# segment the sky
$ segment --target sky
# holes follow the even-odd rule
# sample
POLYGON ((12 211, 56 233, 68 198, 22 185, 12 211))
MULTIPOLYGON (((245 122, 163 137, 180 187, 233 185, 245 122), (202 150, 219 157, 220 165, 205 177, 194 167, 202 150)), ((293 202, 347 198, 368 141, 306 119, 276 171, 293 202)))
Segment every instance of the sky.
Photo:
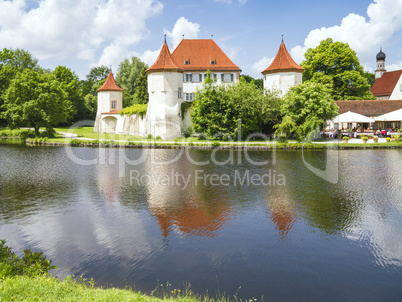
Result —
POLYGON ((295 61, 300 64, 303 60, 305 51, 318 45, 321 40, 330 37, 334 40, 348 43, 356 53, 365 70, 372 72, 376 69, 376 57, 381 45, 386 57, 386 67, 388 71, 402 69, 402 0, 338 0, 334 1, 310 0, 299 1, 283 0, 278 1, 264 0, 127 0, 0 0, 0 48, 20 48, 31 52, 41 66, 52 70, 59 65, 64 65, 76 72, 81 79, 85 79, 91 67, 103 65, 110 66, 115 74, 118 70, 119 63, 135 55, 149 65, 154 63, 162 46, 164 34, 167 34, 167 42, 172 52, 182 38, 213 38, 234 63, 242 69, 242 74, 247 74, 257 78, 262 78, 261 71, 267 68, 279 49, 282 34, 286 46, 295 61))

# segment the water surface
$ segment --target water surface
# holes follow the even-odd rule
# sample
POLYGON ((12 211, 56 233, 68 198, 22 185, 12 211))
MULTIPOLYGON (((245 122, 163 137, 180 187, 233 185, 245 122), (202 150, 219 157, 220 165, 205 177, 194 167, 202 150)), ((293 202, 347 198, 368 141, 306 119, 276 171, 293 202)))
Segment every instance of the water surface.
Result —
POLYGON ((302 158, 315 167, 324 169, 328 155, 327 151, 268 151, 254 152, 155 150, 46 147, 26 147, 14 145, 0 145, 0 235, 20 255, 24 249, 42 250, 59 268, 52 273, 61 277, 72 274, 95 279, 100 285, 128 286, 149 293, 159 284, 171 283, 173 288, 182 288, 187 281, 198 294, 208 292, 213 296, 218 291, 243 298, 264 297, 264 301, 400 301, 402 294, 402 150, 351 150, 339 152, 339 182, 332 184, 313 174, 303 162, 302 158), (76 164, 72 158, 83 160, 89 165, 76 164), (263 175, 264 185, 255 180, 263 175), (252 162, 268 161, 263 165, 256 165, 252 162))

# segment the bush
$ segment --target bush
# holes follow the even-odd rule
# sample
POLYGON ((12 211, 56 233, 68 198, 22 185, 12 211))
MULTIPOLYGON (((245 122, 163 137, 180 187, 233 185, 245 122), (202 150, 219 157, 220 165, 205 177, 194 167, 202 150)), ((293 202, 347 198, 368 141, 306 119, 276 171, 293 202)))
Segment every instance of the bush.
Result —
POLYGON ((81 143, 81 141, 77 139, 73 139, 70 141, 70 145, 73 146, 79 146, 81 143))
POLYGON ((136 114, 143 118, 145 114, 146 115, 148 104, 135 104, 133 105, 125 108, 120 111, 120 115, 125 115, 132 116, 130 115, 136 114))
POLYGON ((21 258, 11 251, 11 248, 5 245, 6 241, 4 240, 0 240, 0 279, 8 276, 25 275, 30 276, 43 275, 47 275, 50 269, 55 269, 58 267, 50 265, 52 261, 47 259, 43 256, 43 252, 33 252, 29 249, 24 249, 24 256, 21 258))

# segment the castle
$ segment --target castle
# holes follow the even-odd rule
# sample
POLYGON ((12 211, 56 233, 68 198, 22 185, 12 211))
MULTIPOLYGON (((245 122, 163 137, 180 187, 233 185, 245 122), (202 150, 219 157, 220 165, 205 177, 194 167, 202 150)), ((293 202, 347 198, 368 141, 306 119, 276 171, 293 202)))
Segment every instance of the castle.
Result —
MULTIPOLYGON (((104 84, 97 90, 98 100, 97 111, 94 132, 101 133, 119 133, 145 137, 150 135, 164 139, 170 139, 181 136, 183 131, 191 125, 190 117, 188 112, 181 116, 181 103, 193 101, 195 92, 201 87, 209 70, 216 85, 233 85, 239 82, 241 69, 231 61, 213 39, 183 39, 171 54, 165 36, 165 40, 158 57, 153 65, 146 70, 148 82, 149 101, 146 116, 142 118, 138 115, 126 116, 119 113, 122 109, 122 89, 118 86, 111 71, 104 84)), ((289 88, 302 82, 302 73, 304 69, 294 62, 282 40, 278 51, 273 61, 262 73, 264 77, 264 88, 268 90, 278 90, 283 96, 289 88)))

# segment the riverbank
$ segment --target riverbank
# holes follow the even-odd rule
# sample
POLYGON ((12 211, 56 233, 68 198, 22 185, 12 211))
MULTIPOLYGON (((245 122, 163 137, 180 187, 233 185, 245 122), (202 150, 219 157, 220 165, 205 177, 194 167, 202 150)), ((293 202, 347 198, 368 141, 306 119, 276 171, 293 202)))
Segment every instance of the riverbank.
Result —
POLYGON ((102 134, 94 133, 91 127, 82 127, 77 129, 61 128, 56 128, 57 134, 55 138, 41 137, 33 137, 29 129, 11 130, 6 130, 0 131, 0 138, 23 138, 28 146, 62 146, 85 147, 97 148, 101 147, 112 148, 163 149, 193 149, 210 150, 215 149, 228 150, 232 149, 237 150, 294 150, 309 149, 314 150, 337 149, 343 150, 352 149, 389 149, 402 148, 402 142, 397 140, 388 142, 384 138, 375 143, 372 139, 366 143, 361 139, 350 139, 348 143, 344 143, 342 139, 329 139, 316 141, 309 143, 300 143, 289 141, 284 143, 272 140, 231 141, 233 142, 221 141, 215 141, 205 140, 198 137, 180 138, 173 140, 165 141, 159 138, 144 138, 125 135, 109 134, 102 134))
POLYGON ((208 143, 164 142, 125 142, 103 141, 71 140, 67 140, 64 142, 59 142, 35 140, 31 140, 27 139, 25 143, 29 146, 70 146, 74 147, 107 148, 124 148, 147 149, 187 149, 210 150, 215 150, 217 149, 224 150, 299 150, 303 149, 314 150, 338 149, 342 150, 353 149, 389 149, 402 148, 402 142, 377 143, 322 143, 318 142, 308 143, 298 143, 294 142, 282 143, 277 142, 265 143, 253 143, 249 144, 241 142, 237 143, 212 142, 208 143))
POLYGON ((75 280, 70 277, 62 280, 49 276, 37 276, 33 277, 23 276, 5 277, 0 282, 0 301, 78 301, 82 302, 89 301, 133 301, 150 302, 167 301, 178 302, 224 301, 228 301, 231 299, 225 298, 212 299, 208 297, 198 297, 189 289, 183 292, 176 290, 170 290, 170 292, 160 292, 162 298, 146 295, 131 289, 127 289, 109 288, 105 289, 96 287, 92 281, 79 280, 75 280))

